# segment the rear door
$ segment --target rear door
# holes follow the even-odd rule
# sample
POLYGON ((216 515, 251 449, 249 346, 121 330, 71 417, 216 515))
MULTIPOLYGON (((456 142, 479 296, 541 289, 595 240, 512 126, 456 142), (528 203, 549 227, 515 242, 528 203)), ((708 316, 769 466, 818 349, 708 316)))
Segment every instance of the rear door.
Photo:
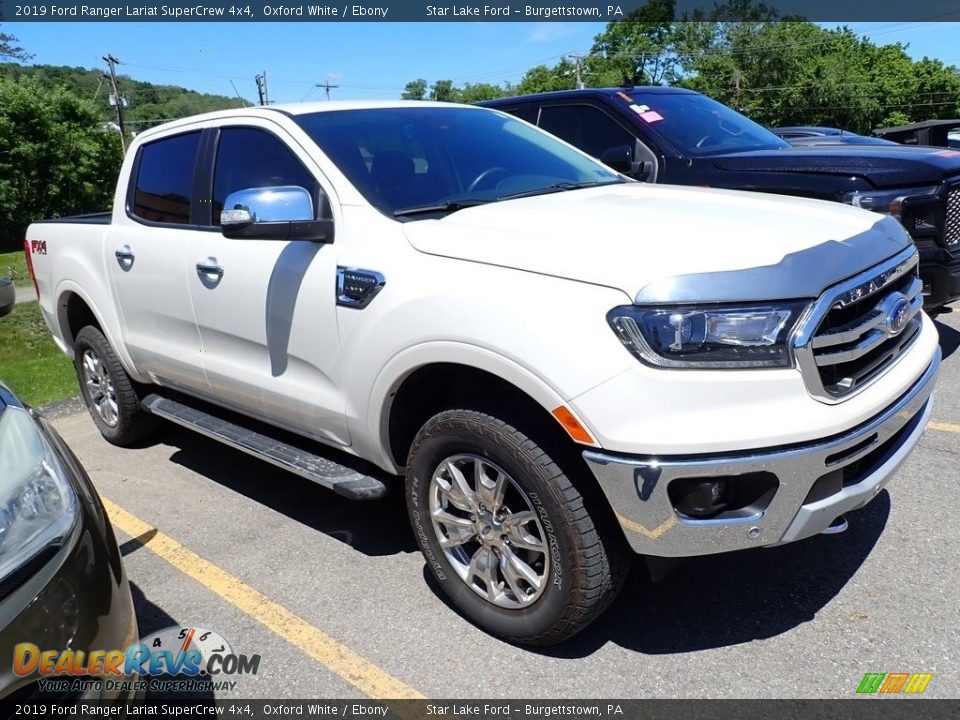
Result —
POLYGON ((140 146, 132 168, 127 196, 126 217, 109 228, 105 247, 116 299, 122 320, 126 346, 137 368, 161 384, 190 391, 205 391, 206 385, 200 355, 200 341, 189 296, 186 257, 191 238, 198 230, 197 217, 199 209, 195 193, 195 174, 202 133, 198 130, 166 136, 140 146))
POLYGON ((220 212, 229 193, 252 188, 296 186, 305 188, 314 200, 314 217, 329 216, 329 188, 324 191, 310 156, 279 126, 265 119, 245 119, 242 125, 227 125, 209 130, 213 174, 207 189, 209 232, 196 234, 189 247, 189 293, 203 345, 202 357, 211 396, 218 403, 285 428, 336 444, 348 444, 343 394, 339 384, 339 337, 337 328, 335 295, 337 272, 336 245, 302 241, 231 239, 220 234, 220 212))

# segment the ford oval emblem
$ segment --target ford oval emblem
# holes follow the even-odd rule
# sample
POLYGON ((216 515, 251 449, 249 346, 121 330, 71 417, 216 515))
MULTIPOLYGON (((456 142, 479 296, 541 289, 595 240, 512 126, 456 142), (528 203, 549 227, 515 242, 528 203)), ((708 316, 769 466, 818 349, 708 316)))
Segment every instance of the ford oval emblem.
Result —
POLYGON ((898 293, 889 297, 884 303, 886 314, 886 324, 889 335, 898 335, 905 327, 909 319, 910 301, 903 295, 898 293))

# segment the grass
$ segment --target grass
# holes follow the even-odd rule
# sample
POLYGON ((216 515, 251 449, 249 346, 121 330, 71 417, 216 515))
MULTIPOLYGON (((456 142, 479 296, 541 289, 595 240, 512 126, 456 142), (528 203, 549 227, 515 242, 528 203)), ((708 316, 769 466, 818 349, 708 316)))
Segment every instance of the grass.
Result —
MULTIPOLYGON (((75 396, 80 392, 72 362, 56 346, 41 316, 38 302, 19 303, 10 315, 0 319, 0 378, 25 402, 34 406, 40 406, 53 401, 75 396)), ((0 254, 0 268, 4 257, 0 254)))
POLYGON ((0 253, 0 277, 9 277, 13 276, 14 284, 18 287, 28 287, 32 286, 32 281, 27 270, 26 261, 23 251, 12 251, 14 252, 0 253))

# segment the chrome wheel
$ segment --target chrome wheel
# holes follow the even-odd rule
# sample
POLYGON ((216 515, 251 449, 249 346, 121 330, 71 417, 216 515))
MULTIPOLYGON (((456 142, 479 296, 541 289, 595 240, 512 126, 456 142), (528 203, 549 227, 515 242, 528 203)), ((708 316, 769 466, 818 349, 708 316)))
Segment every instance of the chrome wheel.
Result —
POLYGON ((529 606, 539 598, 546 588, 550 564, 545 532, 528 496, 504 470, 485 458, 468 453, 449 457, 440 463, 430 482, 429 505, 434 532, 447 560, 465 584, 480 596, 497 606, 512 609, 529 606))
POLYGON ((90 348, 83 353, 82 362, 83 380, 86 388, 87 396, 90 405, 104 423, 110 427, 115 427, 119 421, 119 410, 115 388, 107 370, 101 360, 90 348))

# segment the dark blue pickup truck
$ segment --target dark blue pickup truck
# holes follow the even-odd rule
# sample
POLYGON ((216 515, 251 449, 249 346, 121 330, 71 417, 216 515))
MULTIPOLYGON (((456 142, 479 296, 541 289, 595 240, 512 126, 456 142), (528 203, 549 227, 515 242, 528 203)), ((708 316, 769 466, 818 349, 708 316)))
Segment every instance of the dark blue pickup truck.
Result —
POLYGON ((511 113, 550 132, 634 178, 652 182, 769 192, 844 202, 898 217, 919 247, 926 308, 935 309, 960 297, 960 152, 944 148, 851 145, 794 147, 739 113, 698 93, 678 88, 640 87, 564 91, 491 100, 479 104, 511 113))

